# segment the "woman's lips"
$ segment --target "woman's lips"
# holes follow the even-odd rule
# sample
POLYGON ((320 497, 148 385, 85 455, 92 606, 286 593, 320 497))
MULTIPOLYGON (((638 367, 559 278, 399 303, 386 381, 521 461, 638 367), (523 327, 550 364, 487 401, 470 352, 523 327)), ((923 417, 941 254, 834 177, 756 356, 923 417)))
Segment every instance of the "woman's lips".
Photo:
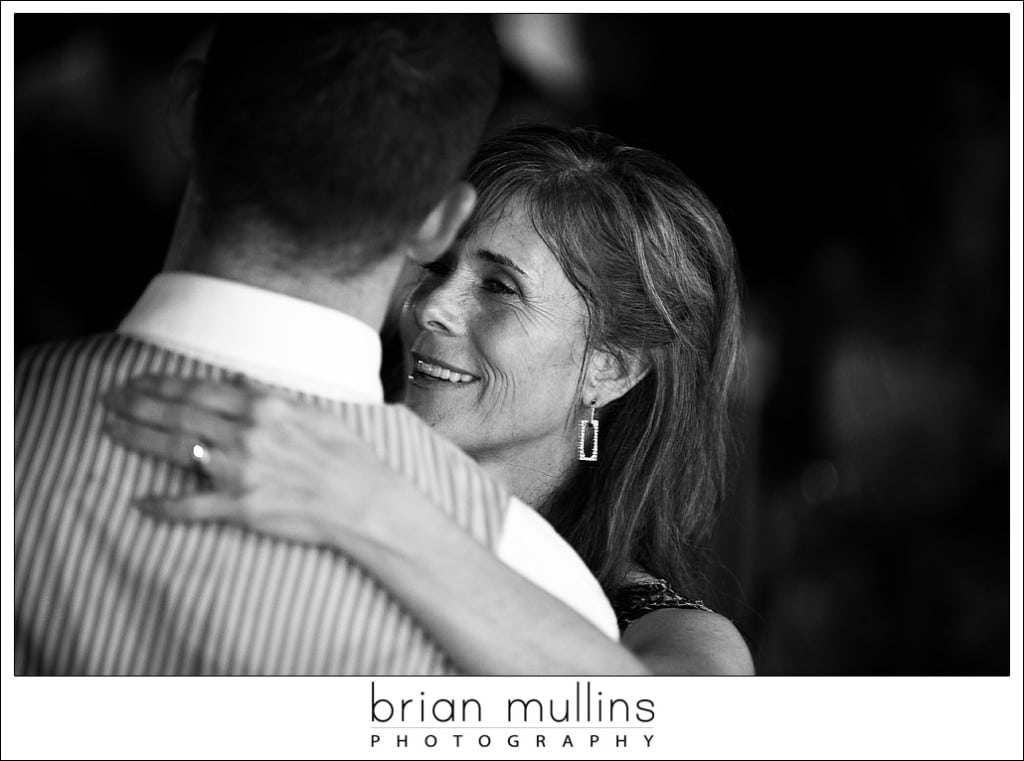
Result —
POLYGON ((428 382, 443 382, 454 385, 468 384, 477 381, 478 377, 466 371, 443 362, 440 360, 411 352, 413 363, 413 373, 409 380, 422 380, 428 382))

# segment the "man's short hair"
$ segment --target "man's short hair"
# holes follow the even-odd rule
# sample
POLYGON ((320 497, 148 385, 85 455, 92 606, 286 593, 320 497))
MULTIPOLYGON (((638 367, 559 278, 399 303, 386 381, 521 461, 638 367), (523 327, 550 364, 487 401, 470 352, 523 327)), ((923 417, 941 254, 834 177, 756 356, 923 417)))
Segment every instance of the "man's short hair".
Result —
POLYGON ((361 268, 418 226, 463 172, 483 132, 497 96, 499 73, 497 43, 486 15, 260 14, 224 16, 211 43, 196 108, 193 134, 202 223, 207 233, 223 232, 222 225, 254 219, 273 226, 305 248, 342 247, 354 261, 333 262, 338 269, 352 271, 361 268))

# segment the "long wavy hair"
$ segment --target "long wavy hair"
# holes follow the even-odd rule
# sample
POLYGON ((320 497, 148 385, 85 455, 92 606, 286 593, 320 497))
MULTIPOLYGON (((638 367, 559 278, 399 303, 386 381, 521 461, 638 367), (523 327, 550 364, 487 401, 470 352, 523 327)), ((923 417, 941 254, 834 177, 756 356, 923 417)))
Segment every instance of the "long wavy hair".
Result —
POLYGON ((707 578, 706 563, 715 515, 726 491, 727 456, 731 448, 730 399, 737 379, 741 342, 741 314, 738 275, 732 240, 719 213, 704 194, 674 164, 649 151, 630 147, 598 131, 524 125, 486 142, 474 161, 468 178, 480 195, 469 229, 516 203, 523 204, 535 228, 588 306, 587 344, 647 368, 647 374, 629 392, 600 410, 600 461, 594 465, 579 462, 567 479, 538 507, 581 556, 609 594, 619 589, 634 566, 671 582, 680 593, 701 597, 707 578))

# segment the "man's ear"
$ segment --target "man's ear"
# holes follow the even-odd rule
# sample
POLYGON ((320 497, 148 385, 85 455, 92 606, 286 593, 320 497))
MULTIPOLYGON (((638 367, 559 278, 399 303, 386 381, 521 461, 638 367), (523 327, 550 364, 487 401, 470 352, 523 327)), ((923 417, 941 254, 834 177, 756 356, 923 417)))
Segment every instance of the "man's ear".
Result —
POLYGON ((461 180, 453 186, 432 210, 411 237, 409 244, 411 258, 422 264, 436 260, 448 250, 462 227, 469 218, 476 204, 477 196, 473 186, 461 180))
POLYGON ((167 129, 171 144, 176 153, 190 162, 193 154, 192 141, 192 132, 196 100, 203 75, 203 63, 195 59, 189 59, 178 66, 171 78, 167 118, 167 129))
POLYGON ((624 395, 645 377, 649 371, 649 364, 637 357, 617 357, 605 350, 595 349, 591 354, 588 364, 583 389, 583 401, 587 406, 592 402, 596 402, 597 407, 602 407, 624 395))

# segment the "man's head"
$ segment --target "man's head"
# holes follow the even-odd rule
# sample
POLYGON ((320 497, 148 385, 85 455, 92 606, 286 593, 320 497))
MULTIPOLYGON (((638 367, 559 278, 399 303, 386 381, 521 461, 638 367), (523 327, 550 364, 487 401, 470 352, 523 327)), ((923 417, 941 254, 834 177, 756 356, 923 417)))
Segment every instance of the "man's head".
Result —
POLYGON ((326 14, 225 16, 212 42, 200 77, 197 68, 191 79, 199 86, 190 138, 201 235, 212 242, 256 225, 288 243, 279 265, 328 271, 343 276, 357 273, 417 234, 437 232, 465 209, 465 194, 451 201, 452 209, 443 208, 478 143, 497 95, 498 61, 496 44, 486 16, 326 14))

